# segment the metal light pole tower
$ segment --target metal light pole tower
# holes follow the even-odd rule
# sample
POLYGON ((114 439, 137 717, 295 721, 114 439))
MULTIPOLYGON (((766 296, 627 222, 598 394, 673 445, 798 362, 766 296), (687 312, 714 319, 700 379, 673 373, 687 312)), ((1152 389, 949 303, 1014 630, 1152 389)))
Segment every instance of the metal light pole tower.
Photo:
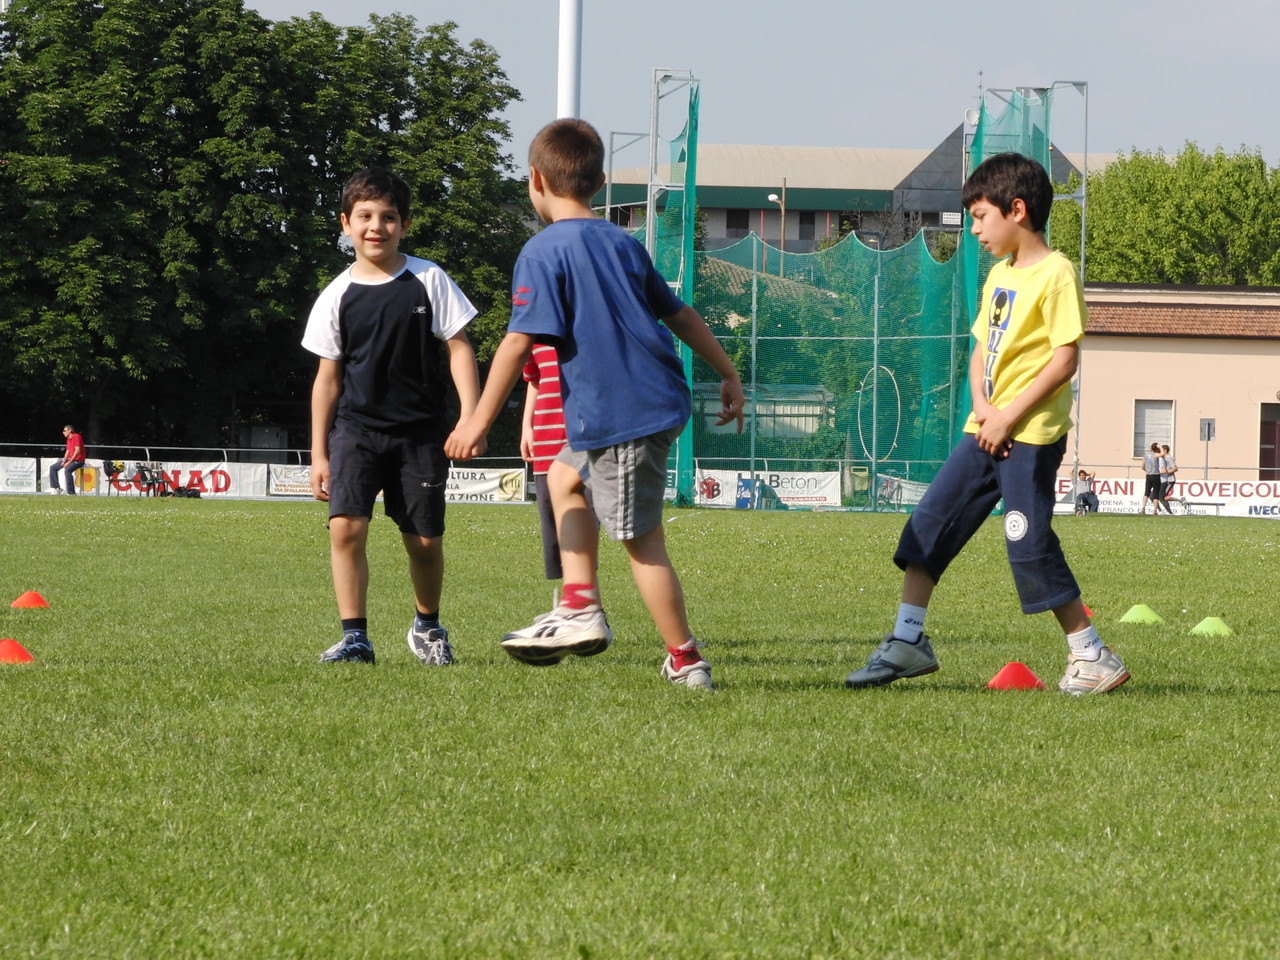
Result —
POLYGON ((558 73, 557 96, 557 118, 579 117, 580 110, 582 32, 582 0, 560 0, 558 73))

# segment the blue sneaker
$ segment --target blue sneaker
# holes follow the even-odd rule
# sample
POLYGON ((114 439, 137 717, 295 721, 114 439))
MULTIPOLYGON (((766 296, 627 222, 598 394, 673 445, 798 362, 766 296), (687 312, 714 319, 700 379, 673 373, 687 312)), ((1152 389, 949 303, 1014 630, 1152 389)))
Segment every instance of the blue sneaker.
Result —
POLYGON ((426 630, 417 630, 416 621, 407 634, 407 643, 409 648, 424 665, 445 666, 453 665, 454 660, 452 648, 448 641, 448 631, 440 625, 426 630))
POLYGON ((888 635, 880 645, 871 654, 865 666, 849 674, 844 682, 847 688, 864 688, 884 685, 900 679, 920 676, 938 671, 939 665, 928 637, 923 635, 914 644, 888 635))
POLYGON ((341 640, 323 652, 320 659, 322 663, 335 662, 354 662, 375 663, 375 655, 370 641, 366 635, 358 632, 350 631, 344 633, 341 640))

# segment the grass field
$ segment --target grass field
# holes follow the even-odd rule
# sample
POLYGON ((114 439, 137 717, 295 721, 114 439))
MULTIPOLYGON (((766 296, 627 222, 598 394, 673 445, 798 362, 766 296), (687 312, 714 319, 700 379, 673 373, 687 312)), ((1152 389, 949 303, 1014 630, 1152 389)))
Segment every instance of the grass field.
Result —
POLYGON ((928 623, 942 671, 875 691, 845 691, 841 682, 892 625, 900 580, 890 561, 902 516, 670 511, 666 531, 719 690, 707 695, 660 681, 661 650, 616 545, 604 547, 601 580, 617 641, 605 655, 538 670, 508 660, 496 640, 548 606, 532 508, 451 507, 445 609, 459 663, 451 669, 422 668, 403 643, 412 607, 398 535, 385 517, 374 523, 370 616, 379 665, 319 665, 317 655, 337 637, 321 504, 0 496, 0 631, 40 657, 43 667, 0 665, 0 958, 1273 957, 1280 954, 1280 783, 1274 758, 1280 687, 1275 565, 1280 526, 1261 520, 1097 516, 1058 524, 1100 631, 1130 667, 1134 680, 1113 695, 1075 700, 1055 692, 1066 649, 1051 617, 1019 615, 997 523, 989 523, 938 588, 928 623), (1050 692, 985 692, 984 683, 1009 660, 1026 661, 1050 692), (1223 618, 1236 635, 1212 640, 1189 633, 1206 616, 1223 618), (1159 627, 1118 622, 1138 602, 1165 618, 1159 627), (39 590, 49 609, 9 609, 23 590, 39 590))

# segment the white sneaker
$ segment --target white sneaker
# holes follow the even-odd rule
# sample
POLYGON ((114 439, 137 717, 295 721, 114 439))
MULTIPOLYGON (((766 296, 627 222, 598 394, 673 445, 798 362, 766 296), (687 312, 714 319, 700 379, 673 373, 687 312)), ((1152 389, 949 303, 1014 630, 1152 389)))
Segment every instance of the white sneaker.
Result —
POLYGON ((559 607, 536 618, 529 627, 505 634, 501 643, 502 648, 515 659, 531 665, 554 665, 569 654, 586 657, 601 653, 610 646, 613 636, 602 607, 595 607, 581 610, 559 607))
POLYGON ((1130 675, 1122 662, 1109 647, 1103 645, 1100 657, 1094 661, 1083 660, 1069 654, 1067 668, 1058 685, 1060 691, 1076 696, 1109 692, 1117 688, 1130 679, 1130 675))
POLYGON ((675 684, 683 685, 691 689, 700 689, 709 690, 713 689, 710 664, 701 657, 696 646, 689 654, 698 659, 690 661, 687 656, 681 657, 685 664, 677 669, 675 655, 669 652, 662 667, 661 676, 675 684))
POLYGON ((62 494, 63 490, 59 487, 53 487, 48 492, 49 494, 54 495, 62 494))

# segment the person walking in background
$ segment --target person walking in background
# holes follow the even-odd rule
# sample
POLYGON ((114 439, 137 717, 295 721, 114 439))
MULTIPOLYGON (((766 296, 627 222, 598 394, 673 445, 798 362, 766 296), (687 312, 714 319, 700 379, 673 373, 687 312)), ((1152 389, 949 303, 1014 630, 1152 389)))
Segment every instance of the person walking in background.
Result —
POLYGON ((61 461, 50 466, 50 493, 76 495, 75 471, 84 467, 86 462, 86 452, 82 437, 75 429, 73 425, 68 424, 61 429, 65 440, 65 451, 61 461), (59 485, 59 472, 65 474, 65 489, 59 485))
POLYGON ((1176 461, 1171 452, 1170 446, 1164 443, 1161 447, 1161 470, 1162 484, 1160 500, 1164 505, 1167 512, 1172 512, 1169 506, 1169 500, 1174 499, 1171 495, 1176 481, 1177 466, 1176 461))
POLYGON ((1140 514, 1145 515, 1147 503, 1151 501, 1153 515, 1158 515, 1162 481, 1160 461, 1161 455, 1160 445, 1153 442, 1145 454, 1143 467, 1145 476, 1145 482, 1143 498, 1140 507, 1140 514))
POLYGON ((612 540, 622 541, 629 555, 633 577, 668 652, 660 674, 671 682, 691 688, 711 688, 711 671, 690 631, 682 587, 665 547, 662 512, 668 450, 691 416, 691 395, 671 334, 683 341, 721 377, 719 425, 735 422, 741 432, 744 396, 738 371, 697 311, 677 298, 640 243, 622 229, 596 216, 589 203, 604 181, 604 147, 597 131, 584 121, 567 117, 547 125, 535 137, 529 151, 529 196, 545 228, 527 242, 514 269, 512 321, 495 355, 475 416, 461 422, 446 442, 448 456, 465 460, 485 452, 489 430, 537 342, 555 342, 560 362, 568 443, 551 466, 548 476, 565 576, 558 605, 528 627, 504 635, 502 648, 514 658, 530 664, 555 664, 569 654, 588 656, 604 652, 613 638, 600 601, 596 564, 600 540, 592 510, 612 540), (590 483, 594 507, 586 501, 586 482, 590 483))
POLYGON ((964 184, 961 201, 972 217, 972 234, 998 261, 990 271, 971 332, 976 340, 968 370, 972 409, 965 431, 904 527, 893 559, 904 575, 895 628, 870 655, 865 665, 846 676, 849 688, 873 687, 934 672, 940 667, 924 628, 928 604, 942 575, 1002 499, 1006 551, 1023 614, 1051 611, 1065 634, 1068 664, 1057 688, 1070 695, 1101 694, 1117 688, 1131 676, 1115 653, 1103 644, 1084 607, 1078 585, 1052 528, 1057 473, 1065 452, 1072 400, 1069 384, 1076 371, 1087 313, 1078 274, 1066 256, 1049 248, 1044 234, 1054 193, 1050 179, 1039 163, 1016 153, 996 154, 978 166, 964 184))
POLYGON ((342 632, 340 640, 322 653, 321 662, 375 662, 366 609, 369 574, 367 539, 376 497, 382 490, 385 513, 397 523, 407 553, 416 614, 407 635, 408 647, 424 665, 448 666, 454 655, 439 617, 444 571, 445 494, 449 468, 442 444, 450 428, 444 356, 465 418, 472 414, 479 392, 479 369, 465 328, 478 312, 445 271, 433 262, 402 254, 398 248, 410 224, 410 188, 400 175, 374 166, 354 175, 342 192, 340 223, 354 246, 355 261, 320 293, 308 320, 302 346, 320 357, 311 400, 311 491, 317 499, 328 502, 331 566, 342 632))

